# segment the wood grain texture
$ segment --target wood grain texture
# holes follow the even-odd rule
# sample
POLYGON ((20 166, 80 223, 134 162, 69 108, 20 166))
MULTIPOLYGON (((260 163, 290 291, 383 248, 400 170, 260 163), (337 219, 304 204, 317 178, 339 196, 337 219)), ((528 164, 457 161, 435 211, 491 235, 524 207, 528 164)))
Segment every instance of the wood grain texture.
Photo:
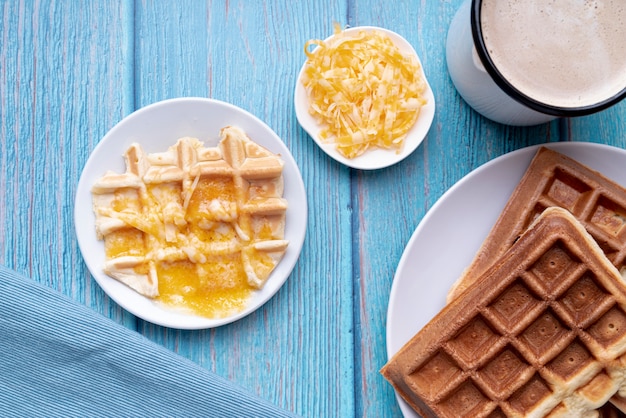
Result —
POLYGON ((563 139, 573 141, 584 141, 601 143, 611 145, 622 148, 626 148, 626 101, 623 101, 614 106, 601 112, 592 115, 576 118, 572 118, 565 121, 563 129, 563 139))
POLYGON ((334 414, 349 416, 354 411, 352 305, 349 172, 323 156, 296 123, 293 108, 295 78, 304 60, 303 48, 307 37, 330 32, 336 15, 342 12, 344 5, 332 2, 318 3, 316 7, 324 12, 312 14, 310 9, 288 1, 280 2, 211 2, 140 2, 136 9, 136 103, 138 107, 167 98, 181 96, 205 96, 227 101, 249 111, 266 122, 287 144, 302 171, 311 207, 307 237, 299 263, 281 291, 257 312, 233 324, 209 331, 181 332, 140 323, 139 330, 150 338, 201 364, 220 375, 239 382, 262 397, 300 414, 315 416, 334 414))
POLYGON ((86 272, 75 238, 73 223, 73 195, 81 170, 90 152, 107 130, 130 110, 126 98, 129 87, 125 82, 129 67, 127 52, 129 32, 126 26, 129 8, 128 3, 94 2, 55 2, 5 1, 1 4, 0 35, 2 40, 0 64, 0 168, 1 201, 0 224, 4 232, 0 245, 0 263, 32 277, 88 305, 119 322, 132 327, 135 319, 112 303, 86 272))
POLYGON ((445 63, 445 43, 448 26, 462 0, 441 1, 325 0, 319 2, 190 0, 182 2, 158 0, 74 2, 0 0, 0 226, 4 232, 0 241, 0 263, 64 293, 104 315, 278 405, 303 416, 352 416, 393 417, 401 415, 392 389, 377 372, 386 361, 385 324, 392 278, 405 246, 421 219, 446 190, 469 172, 499 155, 530 145, 554 141, 591 141, 626 148, 626 101, 599 114, 527 128, 508 127, 488 121, 469 108, 454 89, 445 63), (130 112, 159 100, 184 96, 211 97, 237 105, 265 121, 289 147, 303 175, 309 207, 307 233, 301 257, 283 288, 259 310, 238 322, 212 330, 180 331, 156 326, 135 318, 113 303, 92 279, 82 261, 74 233, 73 198, 80 173, 91 151, 110 128, 130 112), (436 97, 436 118, 424 143, 404 161, 386 169, 369 172, 348 169, 326 156, 297 124, 292 103, 296 77, 305 59, 303 50, 306 40, 332 35, 334 22, 348 26, 377 25, 400 33, 416 48, 436 97))
POLYGON ((356 173, 353 194, 359 197, 354 204, 357 215, 354 220, 358 233, 354 234, 360 268, 355 273, 355 299, 358 303, 357 327, 361 343, 355 355, 360 366, 356 382, 359 396, 357 415, 372 416, 397 415, 401 412, 394 404, 395 394, 378 371, 387 361, 385 325, 389 294, 395 271, 405 246, 422 217, 443 193, 467 173, 500 154, 523 146, 547 141, 558 135, 558 123, 531 128, 515 128, 502 126, 486 120, 469 108, 458 95, 447 73, 445 58, 445 44, 448 25, 461 2, 395 2, 391 4, 382 1, 370 3, 356 2, 353 25, 373 25, 386 27, 404 36, 417 51, 436 99, 436 110, 434 122, 425 141, 414 154, 396 166, 375 173, 356 173))

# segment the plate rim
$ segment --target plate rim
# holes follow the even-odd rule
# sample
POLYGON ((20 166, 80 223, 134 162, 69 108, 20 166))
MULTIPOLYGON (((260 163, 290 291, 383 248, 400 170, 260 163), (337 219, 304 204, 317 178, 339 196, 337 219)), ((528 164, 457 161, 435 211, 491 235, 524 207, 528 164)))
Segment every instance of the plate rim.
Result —
MULTIPOLYGON (((81 257, 91 276, 106 295, 127 312, 150 323, 169 328, 185 330, 211 329, 232 323, 249 315, 267 303, 283 286, 291 275, 300 256, 305 240, 308 221, 308 205, 305 187, 300 170, 286 143, 262 120, 248 111, 230 103, 217 99, 201 97, 178 97, 158 101, 142 107, 125 116, 106 132, 90 153, 84 164, 75 190, 73 218, 74 230, 78 243, 81 257), (280 156, 284 162, 283 176, 288 175, 289 179, 285 179, 285 196, 291 195, 288 205, 286 216, 289 221, 285 226, 285 236, 290 238, 287 251, 266 283, 265 287, 251 297, 249 306, 242 311, 224 318, 215 319, 184 313, 158 306, 158 303, 139 294, 125 285, 103 273, 88 252, 90 244, 103 247, 102 241, 97 240, 95 233, 95 225, 90 225, 84 218, 94 219, 91 197, 91 184, 88 177, 100 178, 106 169, 98 174, 89 171, 97 168, 96 159, 106 154, 119 155, 118 162, 110 162, 110 166, 124 166, 122 155, 130 142, 139 142, 146 146, 146 139, 119 140, 126 127, 135 123, 135 118, 141 118, 160 108, 180 108, 184 106, 196 106, 203 111, 210 109, 226 112, 234 119, 240 119, 266 134, 261 142, 271 143, 273 147, 264 146, 280 156), (151 305, 160 316, 147 315, 131 303, 133 299, 140 299, 151 305), (275 276, 277 271, 281 271, 281 277, 275 276), (267 287, 267 283, 272 283, 273 287, 267 287)), ((182 132, 172 139, 170 146, 186 133, 182 132)), ((205 146, 215 146, 204 139, 199 138, 205 146)), ((212 132, 213 137, 217 138, 220 132, 212 132)), ((223 121, 220 125, 227 126, 230 121, 223 121)), ((161 149, 147 152, 163 152, 167 149, 161 149)), ((118 172, 114 167, 109 169, 118 172)), ((100 260, 105 259, 102 253, 100 260)))
MULTIPOLYGON (((373 31, 379 31, 388 35, 397 45, 399 49, 414 56, 420 65, 420 72, 426 84, 425 96, 429 102, 421 108, 417 121, 409 131, 409 136, 412 132, 418 139, 409 142, 405 137, 404 145, 400 152, 396 153, 392 150, 376 149, 369 150, 361 156, 349 159, 340 154, 335 148, 334 144, 321 141, 318 136, 321 128, 308 111, 308 98, 301 81, 304 73, 307 61, 306 59, 299 70, 294 91, 294 106, 296 117, 300 126, 313 140, 322 151, 336 161, 348 167, 363 170, 373 170, 382 169, 397 164, 410 156, 424 142, 433 123, 436 109, 436 100, 421 59, 412 45, 401 35, 391 30, 375 26, 356 26, 345 28, 343 32, 350 33, 360 30, 373 31), (372 163, 378 158, 382 158, 384 163, 372 163)), ((323 40, 327 41, 336 35, 332 34, 323 40)))
MULTIPOLYGON (((390 291, 385 325, 386 329, 386 346, 387 362, 406 342, 400 343, 396 342, 394 335, 396 331, 393 317, 396 300, 402 290, 404 269, 418 241, 431 220, 444 204, 469 182, 476 177, 510 160, 518 158, 527 158, 529 163, 539 148, 544 147, 567 154, 569 152, 575 153, 584 150, 597 150, 618 155, 626 161, 626 150, 617 146, 602 143, 581 141, 565 141, 561 142, 551 142, 532 145, 516 149, 498 156, 484 163, 468 173, 446 190, 421 219, 411 235, 403 251, 394 274, 390 291)), ((420 417, 394 389, 394 395, 404 417, 409 418, 415 418, 420 417)), ((497 219, 493 219, 492 224, 487 226, 489 231, 497 219)), ((457 280, 453 276, 450 280, 457 280)), ((510 196, 506 196, 507 202, 510 196)), ((485 238, 481 236, 481 241, 485 238)), ((601 170, 593 168, 600 172, 601 170)))

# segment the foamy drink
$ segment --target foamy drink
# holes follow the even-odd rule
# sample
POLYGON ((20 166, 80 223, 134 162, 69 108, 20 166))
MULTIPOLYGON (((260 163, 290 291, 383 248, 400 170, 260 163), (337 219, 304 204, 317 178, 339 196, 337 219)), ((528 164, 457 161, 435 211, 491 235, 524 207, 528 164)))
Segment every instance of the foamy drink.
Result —
POLYGON ((578 108, 605 107, 615 102, 618 96, 623 97, 626 92, 626 0, 483 0, 481 6, 474 0, 472 13, 480 18, 480 30, 474 18, 474 33, 477 50, 483 61, 490 61, 496 71, 485 63, 494 80, 511 95, 522 93, 522 100, 552 108, 574 109, 578 108), (482 43, 476 36, 482 34, 482 43))

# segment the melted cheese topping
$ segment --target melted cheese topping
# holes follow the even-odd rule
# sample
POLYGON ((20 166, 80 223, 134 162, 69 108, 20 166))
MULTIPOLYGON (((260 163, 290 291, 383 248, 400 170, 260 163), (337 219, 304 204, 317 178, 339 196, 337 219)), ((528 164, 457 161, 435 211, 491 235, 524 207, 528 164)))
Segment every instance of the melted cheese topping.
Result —
POLYGON ((157 268, 159 279, 159 300, 169 306, 186 310, 190 310, 197 314, 208 317, 220 317, 233 312, 241 311, 245 306, 253 289, 247 284, 247 278, 238 257, 219 257, 200 264, 196 264, 189 261, 181 261, 169 263, 160 263, 157 268))
POLYGON ((105 238, 105 254, 107 258, 113 258, 125 256, 139 256, 144 255, 144 248, 143 233, 135 228, 124 228, 107 235, 105 238))
MULTIPOLYGON (((186 210, 182 210, 182 191, 180 186, 174 183, 147 186, 149 212, 142 221, 136 214, 137 197, 130 197, 125 190, 117 192, 111 206, 113 216, 133 226, 112 232, 105 237, 105 251, 108 258, 145 255, 146 241, 151 240, 149 247, 164 254, 169 251, 176 252, 181 249, 189 255, 189 260, 165 260, 157 262, 155 267, 159 278, 159 301, 171 307, 190 311, 203 316, 216 318, 225 316, 243 309, 255 289, 248 282, 240 254, 210 255, 203 254, 203 245, 222 244, 229 248, 237 245, 238 234, 232 223, 238 219, 237 206, 235 202, 235 188, 231 178, 218 178, 198 180, 186 210), (172 229, 170 235, 165 231, 172 229)), ((250 249, 246 254, 259 271, 268 275, 272 271, 274 264, 270 256, 250 249)), ((258 238, 272 238, 267 225, 261 230, 258 238)), ((146 274, 146 263, 135 267, 135 273, 146 274)))
POLYGON ((356 35, 343 33, 336 25, 335 35, 327 41, 311 40, 305 44, 305 52, 308 57, 303 74, 303 83, 310 100, 310 112, 323 127, 320 140, 334 142, 339 152, 347 158, 357 157, 370 148, 394 149, 399 152, 407 133, 417 120, 421 108, 427 101, 422 95, 426 85, 421 75, 419 63, 415 57, 403 55, 387 35, 378 31, 359 31, 356 35), (313 45, 317 46, 311 51, 313 45))
POLYGON ((127 285, 144 296, 152 298, 169 307, 207 317, 218 318, 231 315, 244 309, 254 292, 262 288, 284 253, 288 243, 284 238, 286 202, 283 198, 282 164, 280 157, 254 143, 241 131, 234 127, 226 127, 221 132, 221 141, 216 148, 205 148, 198 139, 186 137, 181 139, 165 153, 146 154, 139 144, 132 144, 125 154, 127 170, 123 175, 108 171, 92 188, 97 235, 104 243, 106 260, 103 269, 109 276, 127 285))

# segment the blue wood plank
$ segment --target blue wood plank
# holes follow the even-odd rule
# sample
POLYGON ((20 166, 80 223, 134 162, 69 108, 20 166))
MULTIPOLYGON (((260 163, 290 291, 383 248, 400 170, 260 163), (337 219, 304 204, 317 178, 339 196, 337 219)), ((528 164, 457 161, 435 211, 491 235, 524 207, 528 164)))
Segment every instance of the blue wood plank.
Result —
POLYGON ((419 55, 436 98, 435 120, 426 140, 415 153, 398 165, 372 173, 356 173, 352 188, 355 226, 354 245, 357 252, 354 276, 357 324, 355 330, 362 343, 356 347, 355 358, 357 374, 357 415, 372 416, 396 416, 400 413, 391 387, 377 371, 387 362, 385 339, 386 333, 385 325, 389 294, 394 273, 406 244, 421 219, 442 194, 465 175, 487 161, 509 151, 529 145, 559 140, 559 122, 528 128, 507 127, 487 120, 472 110, 458 95, 448 75, 445 59, 445 45, 448 27, 460 2, 356 2, 352 15, 351 26, 371 25, 384 27, 402 35, 413 45, 419 55))
POLYGON ((293 95, 296 75, 305 58, 303 51, 305 40, 332 32, 332 22, 345 15, 345 3, 331 1, 316 4, 317 13, 304 3, 287 1, 259 2, 232 1, 228 2, 142 2, 137 4, 136 51, 137 107, 169 97, 196 95, 224 100, 249 111, 266 122, 287 144, 302 171, 310 204, 307 238, 299 262, 281 291, 257 312, 233 324, 209 331, 181 332, 141 323, 140 329, 145 335, 225 377, 236 381, 264 398, 295 412, 309 416, 352 416, 354 411, 351 257, 350 194, 350 171, 326 158, 297 124, 293 109, 293 95))
POLYGON ((126 98, 128 94, 127 71, 130 64, 127 60, 128 34, 126 25, 131 8, 128 3, 92 2, 83 4, 78 2, 8 2, 1 3, 0 36, 2 43, 0 94, 0 108, 2 144, 0 148, 0 199, 3 203, 0 212, 0 224, 6 232, 0 244, 0 263, 27 275, 78 300, 130 327, 134 327, 134 318, 112 304, 91 278, 82 261, 75 238, 72 213, 75 186, 88 155, 108 129, 129 111, 126 98))
POLYGON ((626 101, 623 101, 618 104, 608 109, 592 115, 576 118, 572 118, 566 121, 564 128, 566 139, 574 141, 587 141, 607 144, 626 149, 626 101))

